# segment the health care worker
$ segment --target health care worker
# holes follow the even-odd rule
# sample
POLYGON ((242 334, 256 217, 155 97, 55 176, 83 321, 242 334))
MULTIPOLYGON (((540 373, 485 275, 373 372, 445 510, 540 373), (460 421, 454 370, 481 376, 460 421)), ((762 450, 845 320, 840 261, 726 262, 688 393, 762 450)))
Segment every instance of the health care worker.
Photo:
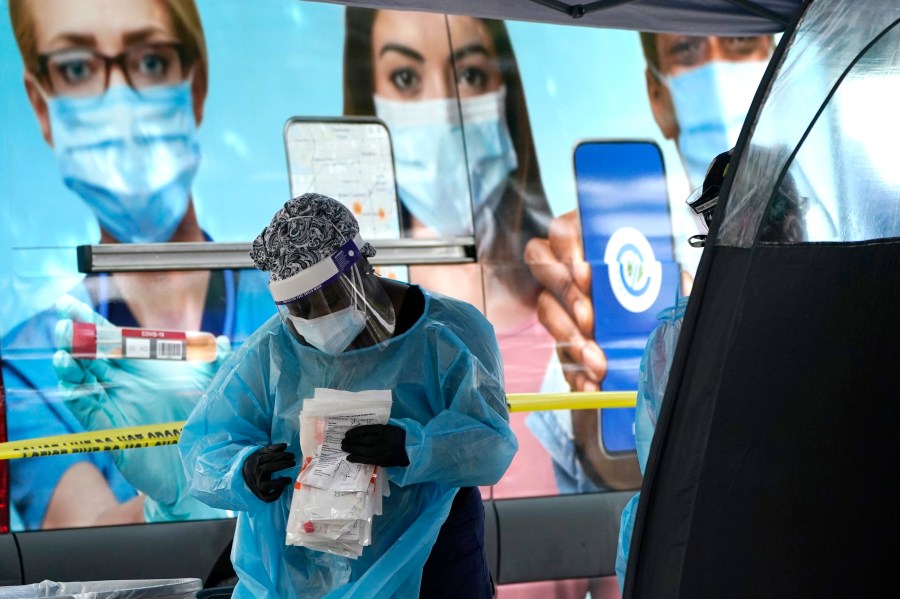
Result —
MULTIPOLYGON (((651 444, 663 400, 689 297, 683 296, 678 298, 676 305, 662 310, 657 316, 658 323, 649 336, 640 362, 634 426, 635 444, 641 475, 645 473, 651 444)), ((721 187, 732 155, 731 151, 718 155, 709 166, 703 185, 688 198, 687 203, 701 217, 707 229, 711 223, 721 187)), ((615 568, 620 590, 624 589, 626 569, 640 493, 639 491, 628 502, 622 512, 619 533, 615 568)), ((696 235, 689 240, 691 247, 703 247, 706 235, 696 235)))
MULTIPOLYGON (((100 243, 190 242, 209 240, 196 219, 190 188, 200 160, 197 134, 207 90, 207 56, 201 21, 193 0, 66 0, 9 0, 10 19, 25 68, 25 88, 46 142, 53 148, 64 183, 90 208, 100 224, 100 243)), ((53 308, 43 310, 8 333, 2 340, 10 440, 185 419, 230 349, 229 339, 242 340, 273 314, 263 278, 258 272, 225 270, 152 273, 119 273, 88 276, 53 308), (210 363, 133 360, 75 360, 70 353, 72 320, 170 330, 202 330, 218 335, 219 359, 210 363)), ((11 494, 26 529, 217 517, 224 515, 190 497, 174 446, 111 453, 91 453, 11 461, 11 494)))
MULTIPOLYGON (((663 310, 656 316, 659 322, 649 336, 640 364, 634 427, 636 451, 642 476, 645 472, 651 445, 662 407, 670 372, 688 303, 689 297, 684 295, 677 300, 676 305, 663 310)), ((785 175, 769 208, 763 217, 759 231, 759 241, 782 243, 798 243, 806 240, 804 221, 806 201, 800 197, 796 184, 790 175, 785 175)), ((702 185, 689 196, 687 204, 702 220, 708 231, 715 214, 721 189, 733 155, 733 149, 718 154, 708 166, 702 185)), ((627 564, 640 495, 639 491, 628 502, 622 511, 615 568, 620 590, 624 590, 627 564)), ((708 236, 699 233, 688 240, 691 247, 702 248, 708 236)))
POLYGON ((239 511, 232 558, 239 581, 233 596, 242 598, 347 597, 493 597, 483 543, 483 508, 477 486, 495 484, 507 468, 518 446, 508 424, 500 356, 491 326, 474 306, 376 275, 367 260, 375 250, 360 238, 358 222, 342 204, 323 195, 307 194, 287 202, 253 243, 251 255, 258 268, 269 272, 271 292, 281 314, 265 323, 227 362, 185 425, 179 445, 194 496, 212 506, 239 511), (372 542, 356 560, 284 543, 300 444, 298 415, 317 387, 351 391, 390 389, 393 400, 389 424, 359 427, 348 432, 342 446, 351 460, 386 467, 391 494, 384 498, 383 515, 373 517, 372 542), (273 472, 286 468, 283 476, 272 479, 273 472))

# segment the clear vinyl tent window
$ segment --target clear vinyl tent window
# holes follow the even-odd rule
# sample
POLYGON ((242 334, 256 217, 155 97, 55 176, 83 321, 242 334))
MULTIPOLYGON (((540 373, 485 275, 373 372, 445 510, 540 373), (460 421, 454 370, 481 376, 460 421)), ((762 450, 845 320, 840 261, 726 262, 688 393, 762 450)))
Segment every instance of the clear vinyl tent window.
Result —
POLYGON ((756 243, 855 242, 900 236, 900 177, 896 165, 896 150, 891 148, 900 133, 900 115, 894 108, 900 98, 900 59, 895 51, 900 43, 900 27, 896 20, 887 27, 866 15, 867 6, 875 15, 885 10, 878 0, 832 3, 826 12, 813 4, 805 18, 807 27, 790 48, 769 87, 735 175, 716 241, 718 245, 748 247, 756 243), (772 231, 784 227, 780 234, 772 231))
MULTIPOLYGON (((900 236, 900 171, 897 167, 896 139, 900 139, 900 113, 896 108, 900 95, 900 60, 895 51, 900 43, 900 27, 895 26, 868 50, 847 74, 789 166, 779 186, 781 191, 797 181, 799 226, 804 230, 803 240, 814 242, 851 242, 900 236), (824 149, 820 144, 823 139, 828 144, 824 149), (805 182, 806 189, 801 188, 800 182, 805 182)), ((771 202, 766 215, 782 210, 771 202)))

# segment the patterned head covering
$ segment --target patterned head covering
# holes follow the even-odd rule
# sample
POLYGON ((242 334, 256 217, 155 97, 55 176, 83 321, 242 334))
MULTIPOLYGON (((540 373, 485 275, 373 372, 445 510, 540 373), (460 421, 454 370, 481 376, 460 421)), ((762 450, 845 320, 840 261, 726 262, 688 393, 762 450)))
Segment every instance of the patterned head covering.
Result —
MULTIPOLYGON (((352 213, 340 202, 324 195, 313 193, 308 193, 289 201, 275 214, 270 223, 253 242, 250 255, 258 269, 269 272, 271 281, 286 279, 329 257, 348 241, 353 239, 359 232, 359 225, 352 213)), ((375 256, 375 249, 367 242, 361 249, 363 256, 370 257, 375 256)))

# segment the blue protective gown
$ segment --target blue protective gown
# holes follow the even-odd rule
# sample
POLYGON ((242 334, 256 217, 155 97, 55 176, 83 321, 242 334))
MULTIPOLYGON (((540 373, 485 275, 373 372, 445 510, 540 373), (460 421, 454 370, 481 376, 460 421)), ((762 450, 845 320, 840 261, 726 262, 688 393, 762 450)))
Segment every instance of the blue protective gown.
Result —
MULTIPOLYGON (((490 324, 474 306, 426 291, 424 314, 410 329, 380 346, 347 351, 335 358, 298 342, 277 316, 268 321, 224 365, 183 429, 179 444, 194 496, 215 507, 239 511, 232 558, 239 580, 233 596, 237 598, 380 597, 417 597, 423 567, 459 486, 491 485, 502 477, 518 446, 509 425, 499 350, 490 324), (409 467, 387 468, 391 494, 384 499, 383 514, 373 519, 372 542, 356 560, 284 544, 293 488, 289 486, 278 500, 268 505, 252 495, 240 474, 245 457, 263 446, 284 441, 300 461, 299 416, 305 398, 312 397, 318 387, 351 391, 391 389, 393 400, 390 423, 405 428, 409 467)), ((300 466, 282 473, 296 478, 300 466)))
MULTIPOLYGON (((83 428, 57 395, 58 380, 51 360, 56 349, 54 329, 60 317, 53 307, 37 313, 4 336, 2 342, 2 374, 5 386, 9 440, 14 441, 46 436, 84 432, 83 428)), ((11 499, 20 517, 13 530, 40 530, 50 500, 59 480, 68 469, 79 462, 90 462, 101 471, 119 502, 135 496, 135 490, 120 474, 109 453, 96 452, 14 460, 10 461, 11 499)), ((267 286, 267 277, 256 269, 243 271, 226 270, 211 279, 201 330, 228 336, 236 347, 275 312, 267 286)), ((107 274, 88 277, 67 293, 90 305, 102 316, 119 326, 134 327, 139 325, 125 303, 116 299, 118 294, 107 274)))
MULTIPOLYGON (((659 323, 650 334, 640 364, 636 404, 635 427, 636 451, 642 476, 645 473, 649 452, 665 393, 670 371, 689 298, 685 296, 680 298, 675 306, 664 309, 657 316, 659 323)), ((640 496, 639 491, 629 501, 624 508, 621 516, 615 568, 620 590, 624 589, 625 577, 633 530, 640 496)))

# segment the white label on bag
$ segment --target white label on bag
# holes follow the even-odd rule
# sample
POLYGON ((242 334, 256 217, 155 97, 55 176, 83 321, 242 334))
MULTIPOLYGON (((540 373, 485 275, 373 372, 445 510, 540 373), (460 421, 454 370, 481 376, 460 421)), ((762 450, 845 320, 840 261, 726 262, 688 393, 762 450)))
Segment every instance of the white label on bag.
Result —
POLYGON ((324 441, 307 469, 306 476, 303 483, 335 491, 367 491, 374 469, 372 465, 351 463, 347 461, 348 454, 341 450, 341 443, 347 431, 351 428, 363 425, 379 423, 375 413, 365 413, 327 417, 324 429, 324 441))

